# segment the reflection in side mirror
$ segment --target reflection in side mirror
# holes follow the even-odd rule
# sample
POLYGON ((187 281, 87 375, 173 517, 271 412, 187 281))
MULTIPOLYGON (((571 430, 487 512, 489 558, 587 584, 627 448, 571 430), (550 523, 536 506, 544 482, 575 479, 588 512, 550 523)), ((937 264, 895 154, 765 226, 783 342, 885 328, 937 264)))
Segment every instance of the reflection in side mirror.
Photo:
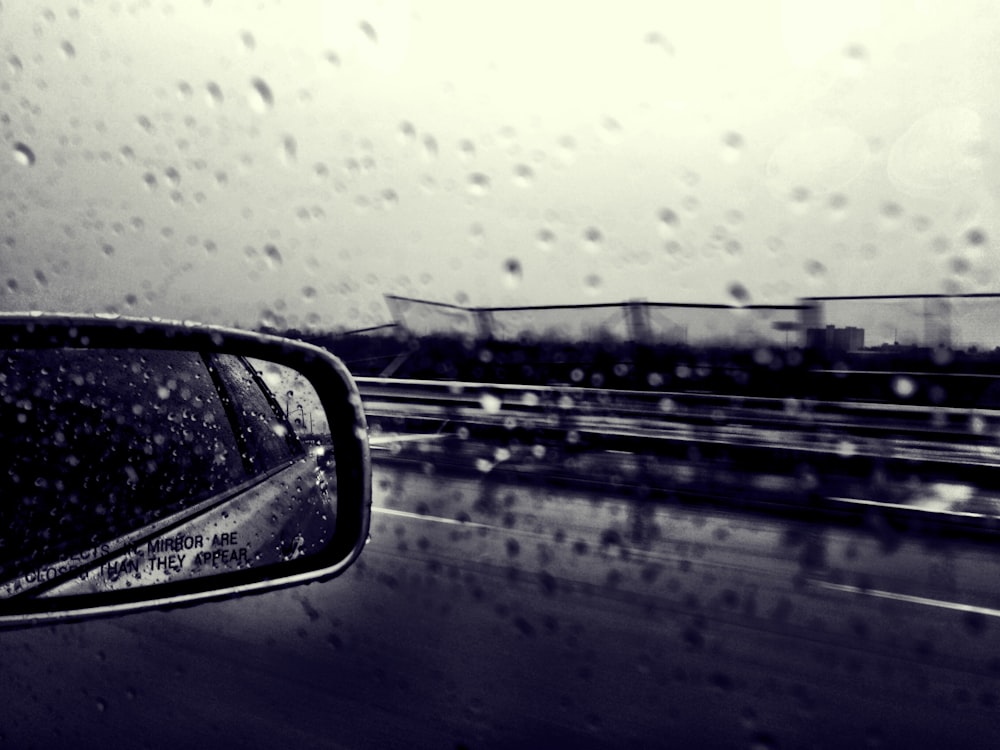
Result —
POLYGON ((0 444, 7 469, 0 473, 0 627, 239 595, 338 575, 358 556, 367 536, 370 495, 370 465, 365 421, 355 384, 340 361, 321 349, 285 339, 223 329, 130 320, 0 315, 0 444))

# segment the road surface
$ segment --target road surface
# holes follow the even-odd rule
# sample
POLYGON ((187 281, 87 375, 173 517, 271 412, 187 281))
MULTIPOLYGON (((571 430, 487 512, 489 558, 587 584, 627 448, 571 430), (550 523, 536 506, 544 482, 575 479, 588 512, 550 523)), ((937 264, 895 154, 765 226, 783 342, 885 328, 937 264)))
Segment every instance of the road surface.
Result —
POLYGON ((868 528, 822 525, 713 507, 654 503, 518 480, 516 472, 435 472, 431 463, 399 454, 376 462, 372 539, 359 562, 340 579, 253 598, 83 623, 0 633, 0 662, 3 666, 0 747, 445 747, 895 747, 994 746, 1000 732, 1000 557, 986 541, 888 536, 868 528))

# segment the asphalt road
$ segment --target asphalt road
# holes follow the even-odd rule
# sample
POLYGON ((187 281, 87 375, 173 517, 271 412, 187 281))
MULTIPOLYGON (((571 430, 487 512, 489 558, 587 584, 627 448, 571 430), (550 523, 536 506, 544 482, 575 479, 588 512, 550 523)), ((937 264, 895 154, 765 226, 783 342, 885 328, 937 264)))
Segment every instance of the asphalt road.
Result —
POLYGON ((888 535, 876 529, 825 525, 730 510, 656 503, 520 481, 514 471, 442 473, 423 461, 377 461, 372 539, 359 562, 340 579, 252 598, 90 622, 0 633, 0 747, 445 747, 989 747, 1000 739, 1000 558, 986 541, 888 535))

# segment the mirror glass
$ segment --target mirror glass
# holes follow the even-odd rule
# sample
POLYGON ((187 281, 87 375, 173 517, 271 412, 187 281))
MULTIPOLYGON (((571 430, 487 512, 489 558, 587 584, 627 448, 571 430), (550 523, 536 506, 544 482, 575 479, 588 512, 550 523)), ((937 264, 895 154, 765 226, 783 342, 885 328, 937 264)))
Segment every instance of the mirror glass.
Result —
POLYGON ((129 349, 25 349, 0 352, 0 446, 5 460, 0 475, 0 599, 86 594, 202 577, 290 560, 322 551, 332 538, 335 523, 336 483, 333 444, 325 413, 310 382, 289 367, 227 354, 129 349))

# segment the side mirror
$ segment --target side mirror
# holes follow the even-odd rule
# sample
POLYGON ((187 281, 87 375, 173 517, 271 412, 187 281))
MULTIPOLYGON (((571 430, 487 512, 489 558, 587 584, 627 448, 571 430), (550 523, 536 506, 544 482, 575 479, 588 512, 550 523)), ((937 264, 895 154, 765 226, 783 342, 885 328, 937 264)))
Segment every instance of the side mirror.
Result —
POLYGON ((368 536, 371 489, 371 469, 366 422, 356 385, 341 361, 321 348, 283 338, 208 326, 101 317, 0 314, 0 627, 12 627, 244 595, 334 577, 356 560, 368 536))

